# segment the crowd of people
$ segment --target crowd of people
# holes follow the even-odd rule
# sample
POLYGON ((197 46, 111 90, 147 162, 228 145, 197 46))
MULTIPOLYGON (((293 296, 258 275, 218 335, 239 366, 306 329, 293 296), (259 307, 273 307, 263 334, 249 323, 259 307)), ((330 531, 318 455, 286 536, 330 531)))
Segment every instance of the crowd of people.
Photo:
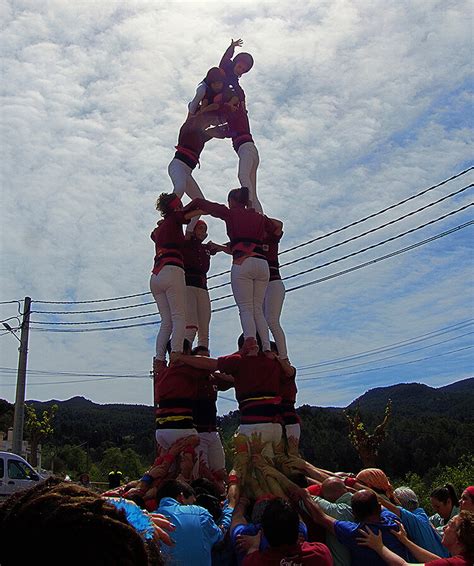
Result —
MULTIPOLYGON (((429 563, 433 566, 469 566, 474 562, 474 486, 467 487, 459 500, 450 483, 430 494, 434 515, 429 517, 419 505, 417 495, 407 486, 394 490, 382 469, 362 469, 357 475, 320 469, 299 455, 300 422, 296 409, 296 369, 290 364, 285 334, 280 322, 285 293, 279 270, 278 247, 283 234, 283 222, 266 216, 257 195, 256 176, 259 158, 250 130, 245 94, 238 79, 253 67, 253 57, 247 53, 233 54, 243 41, 232 41, 217 67, 210 68, 188 107, 188 116, 180 129, 175 154, 168 168, 174 192, 160 194, 156 206, 162 217, 151 235, 156 250, 150 286, 161 317, 153 364, 157 457, 143 477, 98 495, 86 487, 51 478, 28 491, 14 495, 0 509, 0 564, 43 564, 120 565, 163 564, 172 566, 269 565, 369 566, 429 563), (242 329, 235 352, 215 358, 210 356, 209 335, 211 312, 207 281, 211 256, 221 251, 232 256, 231 285, 242 329), (207 201, 192 174, 206 143, 213 138, 230 138, 238 157, 239 188, 229 191, 226 204, 207 201), (217 427, 217 393, 234 387, 239 409, 239 426, 233 440, 233 462, 227 461, 217 427), (225 222, 229 242, 222 244, 207 242, 207 224, 199 217, 208 214, 225 222), (181 200, 185 193, 192 200, 184 207, 181 200)), ((118 472, 114 472, 113 479, 120 483, 118 472)))

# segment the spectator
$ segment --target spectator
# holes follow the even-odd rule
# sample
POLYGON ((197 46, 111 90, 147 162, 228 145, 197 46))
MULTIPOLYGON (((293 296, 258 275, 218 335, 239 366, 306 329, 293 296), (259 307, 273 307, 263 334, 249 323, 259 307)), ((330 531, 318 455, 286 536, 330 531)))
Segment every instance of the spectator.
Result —
POLYGON ((463 492, 460 499, 459 503, 461 511, 467 511, 474 512, 474 486, 468 486, 463 492))
POLYGON ((357 544, 358 531, 368 525, 377 532, 381 532, 384 544, 401 557, 407 558, 408 554, 404 546, 391 531, 398 529, 397 516, 386 510, 382 510, 375 493, 367 490, 361 490, 354 494, 351 501, 352 511, 356 522, 336 520, 323 512, 322 510, 306 491, 301 493, 302 502, 314 521, 323 526, 326 530, 335 535, 340 542, 346 545, 349 549, 353 566, 384 566, 384 561, 372 549, 368 549, 357 544))
MULTIPOLYGON (((250 547, 257 548, 262 552, 269 548, 269 543, 265 535, 261 536, 261 524, 264 511, 271 501, 276 499, 273 495, 264 496, 257 500, 253 506, 249 523, 245 517, 249 502, 246 498, 242 497, 236 506, 232 518, 232 522, 230 528, 231 542, 237 554, 237 563, 240 565, 245 557, 245 553, 250 547)), ((300 540, 307 541, 307 530, 305 524, 300 521, 298 529, 300 540)))
POLYGON ((457 507, 458 499, 456 492, 453 485, 447 482, 444 486, 436 488, 431 494, 430 497, 432 507, 435 512, 429 519, 431 523, 437 530, 441 537, 443 535, 444 527, 449 521, 453 517, 459 513, 459 508, 457 507))
MULTIPOLYGON (((407 539, 405 531, 400 533, 400 539, 407 547, 417 562, 416 566, 420 566, 420 563, 424 563, 429 566, 471 566, 474 562, 474 514, 463 510, 460 514, 452 518, 445 527, 442 542, 448 549, 453 556, 449 558, 440 558, 416 545, 416 544, 407 539)), ((360 532, 360 544, 367 546, 372 549, 390 566, 409 566, 407 562, 396 555, 384 546, 380 533, 376 535, 370 530, 360 532)))
POLYGON ((116 488, 120 486, 122 481, 122 473, 116 466, 116 468, 110 471, 108 475, 108 477, 109 489, 113 489, 116 488))
POLYGON ((395 490, 394 493, 401 505, 397 506, 383 500, 378 499, 380 503, 399 517, 408 534, 409 538, 419 546, 440 557, 448 557, 449 554, 441 542, 441 538, 433 528, 425 511, 419 506, 418 497, 409 487, 400 487, 395 490))
MULTIPOLYGON (((354 521, 351 505, 352 495, 348 490, 342 479, 334 477, 325 480, 321 485, 321 495, 312 498, 326 514, 340 521, 354 521)), ((351 561, 350 554, 347 546, 340 542, 334 534, 326 530, 326 543, 330 550, 334 560, 334 566, 351 566, 351 561)))
POLYGON ((260 551, 257 540, 243 561, 243 566, 259 566, 281 564, 290 564, 322 566, 333 566, 333 561, 329 550, 324 544, 315 542, 311 543, 306 542, 298 543, 299 525, 299 519, 297 513, 288 502, 280 498, 276 498, 269 501, 262 515, 262 531, 269 544, 267 550, 260 551))
POLYGON ((2 535, 2 543, 0 547, 0 563, 4 566, 24 564, 35 564, 53 566, 62 566, 66 564, 74 566, 144 566, 162 564, 156 545, 147 543, 127 520, 125 512, 118 509, 92 491, 76 484, 63 482, 56 478, 49 478, 26 491, 19 492, 8 499, 0 509, 0 531, 2 535))
POLYGON ((391 501, 392 503, 396 503, 393 497, 393 488, 387 476, 381 469, 373 468, 367 468, 360 471, 356 476, 357 482, 368 487, 387 500, 391 501))
POLYGON ((211 552, 213 545, 223 540, 223 532, 217 525, 208 511, 202 507, 194 504, 196 500, 193 489, 187 483, 177 480, 170 480, 160 488, 157 498, 160 504, 156 512, 165 516, 175 525, 176 529, 173 533, 173 538, 176 544, 172 547, 163 547, 163 553, 174 566, 211 566, 211 552))

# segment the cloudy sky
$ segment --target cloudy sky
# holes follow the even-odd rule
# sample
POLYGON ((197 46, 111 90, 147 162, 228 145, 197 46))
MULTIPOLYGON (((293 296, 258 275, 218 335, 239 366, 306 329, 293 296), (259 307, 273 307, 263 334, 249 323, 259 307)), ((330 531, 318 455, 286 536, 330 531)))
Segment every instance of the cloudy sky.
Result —
MULTIPOLYGON (((416 380, 437 387, 472 375, 473 289, 471 208, 473 171, 458 175, 472 166, 472 40, 469 16, 473 6, 466 0, 343 0, 256 2, 87 2, 2 0, 1 213, 0 319, 16 329, 25 296, 33 298, 29 349, 27 398, 45 400, 84 396, 96 402, 151 403, 150 371, 159 317, 147 289, 154 251, 149 235, 158 218, 153 206, 158 193, 172 189, 167 170, 187 104, 208 68, 218 63, 231 38, 244 38, 243 49, 254 54, 255 67, 242 78, 255 142, 260 154, 258 192, 266 213, 286 223, 282 250, 306 244, 281 256, 287 286, 283 318, 292 363, 299 368, 299 403, 344 406, 369 388, 416 380), (458 177, 420 195, 416 194, 454 176, 458 177), (61 301, 92 301, 67 305, 61 301)), ((208 199, 223 202, 229 189, 237 186, 237 159, 228 140, 212 140, 205 148, 195 177, 208 199)), ((240 328, 235 307, 213 314, 210 345, 214 356, 232 352, 240 328)), ((4 329, 0 332, 0 397, 14 401, 18 341, 4 329)), ((227 274, 211 279, 213 300, 230 294, 227 274)), ((215 241, 225 241, 223 222, 209 219, 209 236, 215 241)), ((228 257, 216 257, 210 271, 215 274, 229 269, 228 257)), ((237 408, 231 392, 220 401, 220 413, 237 408)), ((214 309, 233 305, 231 297, 212 302, 214 309)))

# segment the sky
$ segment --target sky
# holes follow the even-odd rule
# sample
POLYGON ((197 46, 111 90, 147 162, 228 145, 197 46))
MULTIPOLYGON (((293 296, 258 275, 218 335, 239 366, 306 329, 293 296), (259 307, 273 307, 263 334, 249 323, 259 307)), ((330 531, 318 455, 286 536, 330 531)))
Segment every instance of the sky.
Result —
MULTIPOLYGON (((210 67, 217 65, 231 38, 241 38, 256 64, 242 79, 253 136, 260 155, 257 190, 266 214, 285 222, 281 251, 300 246, 280 256, 285 283, 287 291, 282 317, 291 361, 298 369, 298 405, 345 406, 370 388, 417 381, 436 387, 473 376, 473 292, 472 171, 463 172, 472 167, 472 4, 467 1, 350 0, 254 2, 87 2, 0 1, 2 90, 1 120, 0 319, 15 330, 20 324, 24 296, 32 297, 26 397, 31 400, 67 399, 78 394, 99 403, 152 404, 151 366, 159 318, 148 287, 154 252, 149 235, 159 218, 153 204, 159 194, 173 189, 166 170, 196 87, 210 67)), ((206 145, 194 176, 208 199, 225 203, 228 190, 237 186, 237 158, 229 140, 213 140, 206 145)), ((233 353, 240 326, 232 297, 213 301, 213 308, 230 307, 212 315, 210 352, 215 356, 233 353)), ((14 402, 19 333, 0 329, 0 397, 14 402)), ((212 300, 230 294, 229 273, 210 279, 212 300)), ((226 242, 223 222, 208 217, 209 238, 217 242, 226 242)), ((221 415, 237 408, 232 391, 218 400, 221 415)), ((214 257, 210 275, 229 270, 229 257, 214 257)))

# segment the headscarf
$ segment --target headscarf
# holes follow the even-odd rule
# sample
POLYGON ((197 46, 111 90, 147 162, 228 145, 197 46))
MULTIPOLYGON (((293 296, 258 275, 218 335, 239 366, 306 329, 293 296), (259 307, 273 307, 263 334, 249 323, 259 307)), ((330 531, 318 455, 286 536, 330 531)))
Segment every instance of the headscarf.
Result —
POLYGON ((363 483, 375 491, 384 493, 389 499, 393 499, 393 488, 388 478, 384 472, 380 469, 374 468, 369 468, 362 470, 357 474, 356 479, 363 483))

